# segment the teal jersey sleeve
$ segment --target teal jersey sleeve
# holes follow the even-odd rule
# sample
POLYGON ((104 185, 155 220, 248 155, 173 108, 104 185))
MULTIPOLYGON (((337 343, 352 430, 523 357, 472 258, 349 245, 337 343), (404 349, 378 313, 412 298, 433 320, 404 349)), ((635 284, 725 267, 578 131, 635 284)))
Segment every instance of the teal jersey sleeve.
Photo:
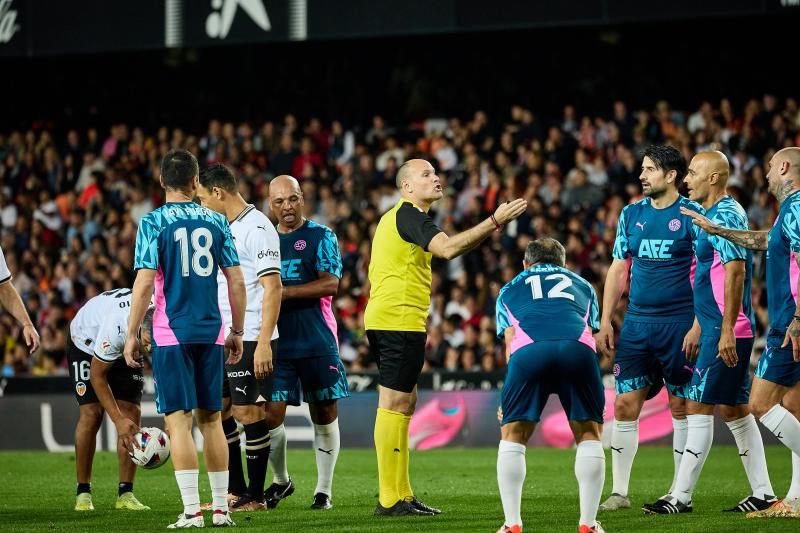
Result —
POLYGON ((146 269, 157 270, 159 266, 158 240, 161 228, 156 219, 157 213, 150 213, 141 219, 137 231, 135 247, 134 266, 134 270, 146 269))
POLYGON ((496 332, 499 339, 505 339, 505 330, 512 326, 506 307, 503 301, 504 287, 500 292, 496 304, 496 332))
POLYGON ((597 333, 600 328, 599 301, 596 292, 592 286, 590 286, 591 300, 588 318, 587 322, 593 333, 597 333))
MULTIPOLYGON (((745 260, 747 257, 747 250, 743 247, 735 244, 728 240, 716 235, 709 235, 708 238, 710 243, 718 254, 722 264, 735 260, 745 260)), ((714 215, 711 220, 715 223, 724 227, 740 230, 747 230, 748 226, 746 216, 726 206, 720 206, 714 215)))
POLYGON ((342 270, 343 268, 337 239, 334 233, 329 229, 325 227, 325 233, 319 243, 317 251, 317 255, 315 263, 315 269, 319 272, 326 272, 332 274, 338 278, 342 278, 342 270))
POLYGON ((220 225, 220 228, 223 233, 223 243, 219 260, 219 266, 224 268, 240 265, 239 259, 228 221, 223 219, 220 225))
POLYGON ((620 213, 614 245, 612 254, 614 259, 627 259, 631 254, 629 249, 627 233, 627 217, 628 205, 620 213))
POLYGON ((788 211, 784 217, 782 223, 782 228, 784 236, 789 240, 789 244, 791 251, 796 253, 800 252, 800 202, 792 202, 789 207, 788 211))

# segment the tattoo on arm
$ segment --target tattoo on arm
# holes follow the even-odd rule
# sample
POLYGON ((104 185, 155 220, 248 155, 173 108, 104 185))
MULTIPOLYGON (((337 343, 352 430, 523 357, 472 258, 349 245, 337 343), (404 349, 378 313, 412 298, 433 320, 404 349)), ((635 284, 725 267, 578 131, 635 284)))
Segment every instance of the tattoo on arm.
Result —
POLYGON ((767 250, 768 244, 768 231, 736 230, 720 226, 717 234, 733 243, 752 250, 767 250))

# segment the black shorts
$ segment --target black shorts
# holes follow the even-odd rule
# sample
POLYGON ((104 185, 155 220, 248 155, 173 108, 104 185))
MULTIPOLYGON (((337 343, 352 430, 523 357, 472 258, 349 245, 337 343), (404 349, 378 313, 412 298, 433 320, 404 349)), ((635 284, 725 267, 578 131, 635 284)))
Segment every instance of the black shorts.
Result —
POLYGON ((368 330, 367 335, 373 357, 377 362, 379 370, 379 384, 390 389, 408 393, 412 392, 417 383, 421 371, 423 367, 427 334, 423 332, 368 330))
MULTIPOLYGON (((117 401, 125 401, 139 405, 141 401, 143 388, 143 372, 141 368, 135 369, 127 366, 123 357, 114 362, 107 376, 108 381, 114 397, 117 401)), ((86 353, 77 348, 69 338, 68 342, 67 355, 69 371, 74 384, 74 391, 77 402, 81 405, 91 404, 99 402, 90 380, 90 369, 93 356, 86 353)))
MULTIPOLYGON (((243 358, 235 365, 225 365, 225 376, 223 388, 223 397, 231 397, 233 405, 253 405, 265 402, 270 400, 272 393, 274 373, 263 379, 256 379, 254 372, 254 353, 257 346, 257 341, 243 341, 243 358)), ((277 347, 277 340, 272 340, 271 344, 273 357, 273 367, 275 363, 277 347)))

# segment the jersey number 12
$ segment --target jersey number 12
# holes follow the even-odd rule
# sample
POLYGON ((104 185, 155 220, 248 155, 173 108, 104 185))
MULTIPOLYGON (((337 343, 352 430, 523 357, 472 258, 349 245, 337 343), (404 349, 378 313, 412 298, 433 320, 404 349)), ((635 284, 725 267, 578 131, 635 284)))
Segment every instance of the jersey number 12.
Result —
POLYGON ((181 265, 181 273, 184 278, 190 276, 189 241, 191 240, 192 253, 191 260, 191 270, 199 276, 204 277, 211 275, 214 265, 213 257, 210 250, 213 243, 213 238, 211 232, 206 228, 201 227, 193 230, 190 237, 186 227, 179 227, 174 232, 174 240, 178 242, 180 247, 181 265))
MULTIPOLYGON (((566 298, 572 301, 576 300, 574 295, 563 291, 565 289, 572 286, 572 280, 565 274, 556 273, 549 275, 544 278, 546 281, 553 280, 560 280, 547 293, 547 298, 566 298)), ((539 299, 543 298, 543 294, 541 276, 535 275, 527 278, 525 283, 531 285, 532 295, 532 299, 539 299)))

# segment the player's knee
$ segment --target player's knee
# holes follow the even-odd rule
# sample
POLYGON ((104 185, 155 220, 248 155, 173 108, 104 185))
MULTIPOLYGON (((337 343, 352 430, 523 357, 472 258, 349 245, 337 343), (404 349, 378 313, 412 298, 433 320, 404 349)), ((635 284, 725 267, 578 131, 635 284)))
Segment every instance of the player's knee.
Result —
POLYGON ((234 418, 243 425, 249 425, 260 421, 264 419, 264 412, 259 406, 253 405, 234 405, 232 408, 232 413, 234 418))
POLYGON ((726 405, 720 405, 719 408, 720 415, 725 422, 731 422, 739 419, 744 417, 748 415, 750 411, 747 405, 730 406, 726 405))
POLYGON ((531 436, 534 428, 535 427, 533 423, 523 422, 511 422, 501 427, 501 440, 514 442, 525 445, 531 436))
POLYGON ((264 419, 267 425, 270 430, 274 429, 284 423, 286 408, 286 404, 282 402, 267 402, 264 407, 264 419))
POLYGON ((629 398, 621 395, 615 399, 614 409, 614 416, 616 420, 625 421, 632 421, 637 419, 641 408, 633 398, 629 398))
POLYGON ((670 395, 669 400, 669 407, 672 414, 673 418, 679 419, 683 419, 687 416, 687 412, 686 399, 675 396, 670 395))
POLYGON ((336 399, 328 401, 311 403, 309 405, 309 409, 312 420, 315 424, 322 425, 326 425, 331 423, 337 418, 338 414, 336 399))
POLYGON ((784 396, 782 401, 782 405, 796 418, 800 419, 800 395, 792 392, 784 396))
POLYGON ((79 426, 97 430, 101 424, 104 411, 100 403, 96 403, 80 406, 79 426))
POLYGON ((775 403, 766 399, 756 398, 751 398, 749 405, 750 412, 756 417, 760 418, 765 415, 768 411, 774 407, 775 403))
POLYGON ((221 424, 221 411, 211 411, 203 409, 197 409, 195 414, 198 425, 202 431, 204 427, 208 427, 212 426, 216 424, 221 424))
POLYGON ((141 417, 141 409, 139 405, 134 403, 121 401, 118 404, 121 412, 127 417, 133 421, 138 423, 141 417))
POLYGON ((417 403, 417 399, 416 395, 414 395, 409 403, 406 413, 409 415, 413 415, 415 411, 417 403))

